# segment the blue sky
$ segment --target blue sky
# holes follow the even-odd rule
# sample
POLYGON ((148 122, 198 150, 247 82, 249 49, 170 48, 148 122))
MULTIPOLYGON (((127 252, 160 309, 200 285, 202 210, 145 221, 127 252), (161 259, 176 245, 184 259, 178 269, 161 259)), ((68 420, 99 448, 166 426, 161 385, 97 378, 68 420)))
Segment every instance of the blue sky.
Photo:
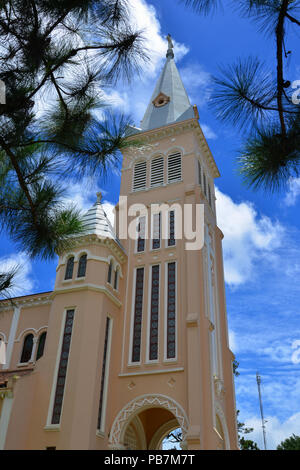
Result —
MULTIPOLYGON (((217 73, 219 65, 231 63, 238 57, 259 56, 269 67, 274 67, 274 40, 257 31, 257 25, 239 16, 228 7, 213 17, 198 16, 176 0, 129 0, 132 10, 132 20, 139 28, 143 29, 151 59, 139 77, 130 85, 105 90, 108 99, 114 108, 130 114, 137 125, 144 112, 165 57, 166 47, 166 36, 169 32, 175 40, 175 57, 185 85, 192 102, 198 105, 201 124, 221 174, 221 178, 216 181, 218 222, 225 235, 223 247, 224 251, 227 303, 231 345, 239 364, 240 375, 236 380, 237 405, 242 420, 256 429, 251 436, 262 446, 258 398, 255 377, 257 369, 261 373, 263 382, 262 389, 267 426, 267 440, 269 448, 274 448, 280 441, 293 433, 300 434, 300 325, 299 288, 300 265, 300 222, 298 206, 300 198, 300 179, 294 179, 286 190, 274 195, 253 191, 245 187, 236 172, 235 159, 243 136, 234 127, 218 122, 208 106, 208 100, 214 93, 211 76, 217 73)), ((0 238, 0 265, 10 265, 17 261, 23 263, 23 269, 19 281, 23 294, 51 290, 54 284, 56 262, 47 263, 29 260, 1 233, 0 238)), ((84 181, 70 185, 66 199, 74 201, 83 209, 88 208, 94 201, 97 190, 102 189, 108 214, 118 199, 120 176, 115 170, 105 181, 84 181)), ((293 51, 285 77, 291 81, 300 79, 300 64, 296 59, 296 42, 299 38, 291 27, 287 49, 293 51)))

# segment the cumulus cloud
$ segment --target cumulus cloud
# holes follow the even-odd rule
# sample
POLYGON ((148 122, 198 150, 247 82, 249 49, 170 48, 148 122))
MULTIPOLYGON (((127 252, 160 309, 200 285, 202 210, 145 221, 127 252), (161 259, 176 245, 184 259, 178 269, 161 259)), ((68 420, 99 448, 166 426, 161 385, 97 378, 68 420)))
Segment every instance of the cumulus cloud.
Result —
MULTIPOLYGON (((293 434, 299 435, 300 423, 300 412, 297 412, 289 417, 285 420, 281 421, 275 416, 266 416, 267 449, 270 450, 274 449, 284 440, 289 437, 293 434)), ((247 438, 251 439, 258 443, 258 447, 263 450, 264 449, 263 442, 262 434, 261 421, 259 417, 254 417, 247 419, 245 423, 247 427, 251 427, 255 430, 251 433, 247 434, 247 438)))
POLYGON ((294 206, 296 203, 297 199, 300 194, 300 177, 298 178, 290 178, 288 185, 288 191, 286 195, 284 200, 284 204, 287 206, 294 206))
POLYGON ((250 202, 235 203, 229 196, 216 189, 217 205, 217 216, 219 225, 224 234, 223 247, 224 255, 225 277, 226 282, 232 286, 237 286, 251 279, 254 271, 255 261, 260 259, 271 253, 280 246, 284 229, 280 223, 265 216, 259 216, 254 207, 250 202))
POLYGON ((10 292, 12 296, 24 295, 32 293, 33 288, 34 290, 35 283, 32 277, 32 268, 31 261, 25 253, 21 252, 22 253, 16 253, 0 258, 0 272, 7 272, 13 270, 11 269, 17 268, 17 272, 14 281, 13 289, 10 292))
POLYGON ((211 140, 217 139, 217 136, 213 130, 207 125, 202 123, 201 126, 203 132, 206 139, 213 139, 211 140))
POLYGON ((229 330, 229 346, 232 352, 234 352, 236 354, 238 352, 238 348, 237 344, 236 335, 234 331, 233 330, 229 330))

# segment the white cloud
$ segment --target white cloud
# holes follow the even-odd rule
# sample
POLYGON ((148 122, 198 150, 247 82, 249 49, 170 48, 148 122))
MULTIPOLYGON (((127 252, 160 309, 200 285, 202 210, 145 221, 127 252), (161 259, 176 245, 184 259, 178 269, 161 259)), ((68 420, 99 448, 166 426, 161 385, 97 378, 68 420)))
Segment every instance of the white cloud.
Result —
POLYGON ((284 204, 287 206, 291 206, 295 205, 297 199, 300 194, 300 177, 298 178, 290 178, 288 191, 286 195, 284 200, 284 204))
MULTIPOLYGON (((143 32, 144 42, 144 47, 148 52, 150 60, 143 67, 143 74, 149 75, 153 77, 157 75, 157 70, 161 65, 167 50, 167 42, 166 37, 167 33, 163 35, 161 31, 161 27, 155 7, 142 0, 128 0, 128 4, 132 26, 143 32)), ((181 43, 178 43, 173 39, 174 46, 174 50, 177 60, 180 60, 189 50, 187 46, 181 43)))
POLYGON ((100 191, 104 197, 108 193, 97 186, 97 182, 95 178, 91 177, 85 177, 76 182, 71 180, 68 184, 68 188, 66 193, 63 199, 63 203, 70 205, 74 205, 78 210, 82 211, 86 211, 96 202, 97 198, 96 194, 100 191))
POLYGON ((208 125, 202 123, 200 124, 203 132, 206 139, 217 139, 217 135, 215 133, 208 125))
POLYGON ((0 272, 7 272, 17 267, 17 272, 13 282, 13 288, 10 292, 11 295, 14 296, 30 294, 34 288, 35 283, 32 277, 32 268, 31 261, 25 253, 22 252, 13 254, 0 258, 0 272))
POLYGON ((211 83, 212 83, 211 76, 199 63, 192 63, 180 69, 180 74, 191 101, 193 104, 197 104, 198 107, 202 107, 205 103, 206 104, 210 97, 212 92, 211 83))
POLYGON ((223 246, 225 271, 225 279, 228 284, 232 286, 237 286, 251 279, 254 271, 255 262, 264 257, 271 254, 274 250, 280 246, 281 241, 284 230, 280 223, 265 216, 259 216, 251 203, 247 202, 235 203, 229 196, 224 194, 216 188, 218 223, 224 234, 223 246))
POLYGON ((235 355, 238 351, 238 347, 237 344, 236 335, 234 331, 233 330, 229 330, 229 345, 231 350, 235 355))
MULTIPOLYGON (((275 416, 266 416, 266 433, 267 449, 270 450, 274 449, 284 440, 289 437, 293 434, 299 435, 300 423, 300 412, 297 412, 289 417, 285 420, 281 421, 275 416)), ((258 447, 263 450, 262 426, 260 418, 256 417, 253 417, 246 420, 245 421, 246 426, 254 428, 253 432, 246 435, 245 438, 247 439, 251 439, 258 443, 258 447)))
POLYGON ((115 205, 109 201, 105 199, 107 192, 102 189, 97 189, 97 183, 94 178, 85 177, 78 182, 69 182, 69 189, 63 200, 64 203, 68 205, 74 205, 79 211, 86 212, 96 202, 97 198, 96 193, 101 191, 102 195, 102 205, 105 212, 109 220, 114 228, 114 219, 115 221, 114 209, 115 205))
POLYGON ((113 228, 115 225, 115 205, 108 201, 103 200, 103 208, 106 215, 112 226, 113 228))

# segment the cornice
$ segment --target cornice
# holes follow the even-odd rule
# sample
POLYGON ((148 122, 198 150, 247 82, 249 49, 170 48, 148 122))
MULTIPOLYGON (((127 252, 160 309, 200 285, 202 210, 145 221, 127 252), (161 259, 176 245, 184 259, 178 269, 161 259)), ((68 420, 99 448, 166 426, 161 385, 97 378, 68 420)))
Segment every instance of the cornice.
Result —
POLYGON ((51 295, 52 300, 55 296, 62 294, 73 292, 77 292, 81 291, 86 290, 102 293, 104 293, 117 307, 121 307, 122 306, 122 302, 112 293, 110 291, 106 286, 100 286, 88 283, 87 283, 80 286, 72 286, 59 288, 55 289, 51 295))
POLYGON ((109 247, 112 252, 118 259, 122 263, 126 262, 127 256, 125 251, 120 247, 116 241, 110 238, 101 238, 95 234, 85 235, 80 237, 74 238, 74 242, 72 248, 73 249, 79 247, 90 245, 98 245, 100 244, 109 247))
POLYGON ((202 130, 198 121, 196 118, 184 121, 167 126, 132 135, 127 137, 128 142, 139 140, 145 144, 150 144, 160 139, 167 137, 171 137, 182 133, 188 130, 194 130, 200 147, 214 178, 220 177, 220 174, 212 154, 202 130))
POLYGON ((43 305, 50 305, 51 303, 51 296, 52 292, 48 292, 45 296, 34 294, 25 297, 15 298, 8 300, 1 301, 0 306, 0 311, 5 311, 12 310, 15 308, 28 308, 43 305))

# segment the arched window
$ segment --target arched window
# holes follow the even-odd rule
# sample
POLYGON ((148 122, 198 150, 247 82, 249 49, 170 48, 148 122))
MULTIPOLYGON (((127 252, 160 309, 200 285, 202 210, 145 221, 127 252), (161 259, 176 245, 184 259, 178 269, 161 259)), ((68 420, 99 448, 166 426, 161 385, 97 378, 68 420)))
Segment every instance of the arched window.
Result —
POLYGON ((87 255, 85 254, 81 256, 79 260, 78 269, 77 277, 83 277, 87 274, 86 273, 87 255))
POLYGON ((38 345, 36 357, 36 361, 43 356, 45 344, 47 332, 43 332, 40 336, 38 341, 38 345))
POLYGON ((134 167, 133 182, 133 191, 145 190, 146 189, 147 179, 147 163, 146 161, 143 161, 136 163, 134 167))
POLYGON ((115 271, 114 282, 114 289, 117 290, 118 288, 119 275, 119 271, 118 267, 115 271))
POLYGON ((24 340, 22 353, 21 358, 21 363, 26 363, 30 361, 33 347, 33 340, 34 338, 33 334, 28 334, 25 338, 24 340))
POLYGON ((168 156, 168 183, 177 182, 177 181, 181 181, 182 175, 182 170, 181 153, 175 153, 168 156))
POLYGON ((74 257, 70 257, 67 262, 65 276, 65 280, 70 279, 72 279, 73 275, 74 261, 74 257))
POLYGON ((150 183, 151 187, 155 187, 162 186, 164 183, 164 159, 161 155, 161 157, 157 157, 151 160, 151 172, 150 183))
POLYGON ((112 262, 112 259, 109 264, 108 273, 107 282, 111 284, 112 278, 113 260, 112 262))

